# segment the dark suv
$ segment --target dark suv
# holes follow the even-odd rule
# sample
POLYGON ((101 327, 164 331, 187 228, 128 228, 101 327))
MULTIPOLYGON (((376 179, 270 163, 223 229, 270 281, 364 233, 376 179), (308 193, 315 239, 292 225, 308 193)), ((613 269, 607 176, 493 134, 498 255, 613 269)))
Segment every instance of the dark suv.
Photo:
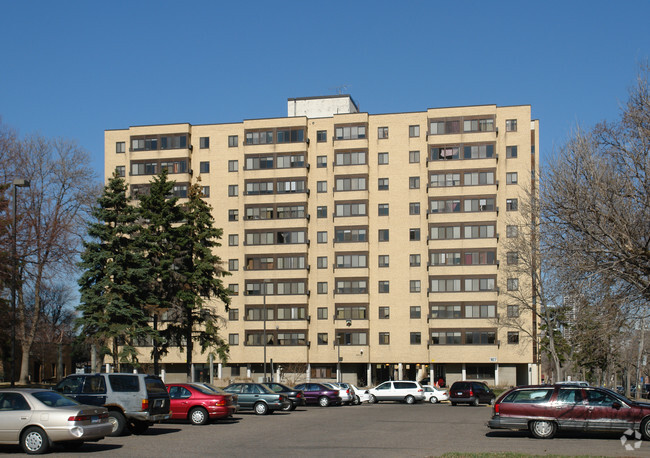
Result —
POLYGON ((170 398, 165 386, 160 377, 143 374, 117 373, 96 373, 94 374, 78 374, 67 376, 54 387, 55 390, 83 404, 103 406, 109 410, 109 421, 114 426, 109 436, 119 436, 124 433, 127 426, 133 434, 143 434, 151 424, 171 418, 170 409, 170 398))
POLYGON ((449 398, 453 407, 459 403, 466 403, 470 405, 478 406, 480 403, 489 404, 493 404, 496 397, 494 392, 483 382, 465 381, 457 381, 459 382, 454 382, 449 390, 449 398))

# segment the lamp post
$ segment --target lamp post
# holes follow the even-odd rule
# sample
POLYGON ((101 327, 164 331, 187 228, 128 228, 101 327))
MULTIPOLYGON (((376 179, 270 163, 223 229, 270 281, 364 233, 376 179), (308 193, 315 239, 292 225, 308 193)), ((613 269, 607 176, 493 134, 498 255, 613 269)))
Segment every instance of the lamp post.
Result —
POLYGON ((12 342, 11 353, 11 378, 10 376, 11 387, 15 387, 15 369, 16 365, 15 361, 16 353, 16 310, 17 256, 17 231, 16 227, 17 221, 17 206, 16 202, 17 194, 16 187, 30 187, 30 181, 23 179, 13 179, 13 214, 12 237, 12 314, 11 337, 12 342))
POLYGON ((267 379, 267 344, 266 323, 267 319, 266 298, 266 294, 267 282, 262 282, 263 292, 263 368, 264 374, 263 383, 266 383, 267 379))

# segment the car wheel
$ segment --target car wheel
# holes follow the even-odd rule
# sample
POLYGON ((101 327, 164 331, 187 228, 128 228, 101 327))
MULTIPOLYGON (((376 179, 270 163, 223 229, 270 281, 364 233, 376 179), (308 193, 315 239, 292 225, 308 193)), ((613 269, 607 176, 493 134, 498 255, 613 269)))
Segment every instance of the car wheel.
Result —
POLYGON ((318 400, 319 405, 322 407, 328 407, 330 402, 329 398, 325 396, 321 396, 318 400))
POLYGON ((641 432, 643 436, 643 437, 646 441, 650 441, 650 417, 649 417, 645 419, 644 419, 641 424, 641 432))
POLYGON ((268 405, 263 402, 259 402, 255 404, 254 409, 256 414, 259 415, 266 415, 268 412, 268 405))
POLYGON ((430 401, 429 399, 430 403, 435 404, 439 401, 438 400, 435 396, 431 396, 430 401))
POLYGON ((291 401, 290 400, 287 406, 281 408, 282 411, 290 411, 294 410, 296 406, 294 405, 296 404, 291 401))
POLYGON ((414 404, 415 402, 415 398, 413 396, 409 395, 405 397, 405 402, 408 404, 414 404))
POLYGON ((120 411, 109 411, 108 418, 109 423, 113 426, 111 431, 108 435, 112 437, 120 436, 124 434, 125 427, 126 425, 126 421, 124 416, 120 411))
POLYGON ((26 429, 21 438, 21 445, 25 453, 30 454, 43 454, 47 452, 49 448, 49 439, 45 432, 39 427, 31 427, 26 429))
POLYGON ((549 439, 555 436, 556 428, 557 428, 555 422, 549 421, 538 420, 531 422, 529 428, 531 433, 535 438, 542 439, 549 439))
POLYGON ((369 403, 374 404, 378 402, 376 396, 371 394, 369 397, 369 403))
POLYGON ((475 406, 479 406, 479 401, 478 397, 476 397, 472 400, 471 405, 475 406))
POLYGON ((149 423, 142 421, 136 420, 132 420, 131 422, 130 420, 128 427, 132 434, 139 435, 143 434, 147 431, 149 427, 149 423))
POLYGON ((361 403, 360 397, 359 396, 355 396, 354 405, 360 405, 361 403))
POLYGON ((189 413, 189 417, 190 421, 193 425, 204 425, 208 422, 209 418, 208 412, 204 408, 200 407, 196 407, 191 409, 189 413))

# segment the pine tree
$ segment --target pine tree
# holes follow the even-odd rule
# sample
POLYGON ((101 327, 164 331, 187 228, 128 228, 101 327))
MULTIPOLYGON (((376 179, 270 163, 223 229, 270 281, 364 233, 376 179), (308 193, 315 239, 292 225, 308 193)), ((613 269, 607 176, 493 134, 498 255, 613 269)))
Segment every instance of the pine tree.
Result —
POLYGON ((111 351, 116 368, 122 361, 138 365, 136 346, 140 342, 157 337, 149 324, 145 309, 147 302, 146 290, 142 287, 150 283, 150 269, 139 245, 139 235, 142 229, 138 222, 138 211, 130 204, 125 181, 116 174, 110 180, 92 213, 96 221, 88 225, 88 235, 92 241, 85 242, 80 265, 84 271, 79 281, 81 296, 79 308, 82 316, 77 320, 83 334, 94 343, 101 345, 111 345, 111 351))

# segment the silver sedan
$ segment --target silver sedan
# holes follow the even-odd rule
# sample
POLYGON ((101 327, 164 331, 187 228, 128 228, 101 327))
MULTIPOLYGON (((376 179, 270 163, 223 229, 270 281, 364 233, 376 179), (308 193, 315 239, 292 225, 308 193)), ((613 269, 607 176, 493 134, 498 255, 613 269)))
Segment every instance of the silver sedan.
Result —
POLYGON ((2 389, 0 393, 0 444, 20 444, 27 454, 37 454, 46 453, 52 443, 60 443, 71 448, 77 448, 87 441, 97 441, 109 434, 112 428, 108 420, 108 412, 106 408, 80 404, 56 392, 42 389, 2 389))

